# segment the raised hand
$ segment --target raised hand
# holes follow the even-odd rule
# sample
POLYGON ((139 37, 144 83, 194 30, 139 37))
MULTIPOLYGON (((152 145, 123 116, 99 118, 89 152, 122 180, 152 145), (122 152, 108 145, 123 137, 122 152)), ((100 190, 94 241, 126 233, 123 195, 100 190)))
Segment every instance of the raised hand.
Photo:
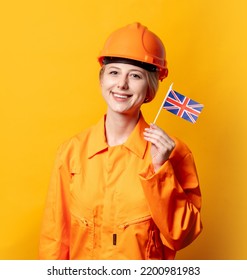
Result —
POLYGON ((175 143, 173 139, 172 139, 160 128, 156 125, 151 123, 150 127, 145 129, 144 134, 144 139, 152 143, 151 150, 152 164, 153 162, 154 170, 156 171, 160 168, 169 157, 171 153, 175 147, 175 143))

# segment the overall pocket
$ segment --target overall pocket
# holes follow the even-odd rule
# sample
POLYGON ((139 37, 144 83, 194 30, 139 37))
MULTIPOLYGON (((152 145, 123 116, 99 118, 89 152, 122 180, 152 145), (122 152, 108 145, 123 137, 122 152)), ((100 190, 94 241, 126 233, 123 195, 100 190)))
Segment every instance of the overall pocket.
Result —
POLYGON ((121 240, 124 241, 121 246, 125 247, 124 252, 125 250, 130 259, 138 259, 155 260, 159 260, 163 259, 163 245, 161 240, 159 236, 159 231, 152 218, 150 214, 145 216, 131 220, 120 225, 117 227, 122 231, 121 236, 121 240))
POLYGON ((130 221, 124 223, 118 226, 121 229, 126 229, 128 227, 132 225, 136 225, 147 221, 150 220, 151 220, 151 215, 146 215, 146 216, 134 219, 130 221))
POLYGON ((95 231, 94 220, 94 214, 93 210, 81 207, 80 212, 71 210, 71 221, 70 244, 70 253, 71 259, 91 259, 93 254, 94 240, 95 231))

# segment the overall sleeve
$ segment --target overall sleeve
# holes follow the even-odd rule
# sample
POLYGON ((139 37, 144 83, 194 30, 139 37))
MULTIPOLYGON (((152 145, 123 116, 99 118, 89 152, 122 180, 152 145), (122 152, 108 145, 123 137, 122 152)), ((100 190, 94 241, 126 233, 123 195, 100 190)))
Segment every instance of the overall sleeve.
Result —
POLYGON ((41 231, 39 249, 39 259, 54 260, 62 260, 69 259, 69 226, 70 222, 69 205, 69 198, 68 189, 70 178, 70 174, 61 159, 60 149, 58 152, 51 177, 44 214, 42 226, 41 231))
POLYGON ((149 205, 152 217, 156 225, 159 229, 162 241, 165 246, 175 251, 177 251, 188 245, 198 236, 202 229, 200 214, 201 202, 201 196, 197 174, 192 154, 189 151, 186 155, 179 159, 170 159, 166 161, 156 173, 155 173, 151 164, 143 171, 139 174, 144 192, 149 205))

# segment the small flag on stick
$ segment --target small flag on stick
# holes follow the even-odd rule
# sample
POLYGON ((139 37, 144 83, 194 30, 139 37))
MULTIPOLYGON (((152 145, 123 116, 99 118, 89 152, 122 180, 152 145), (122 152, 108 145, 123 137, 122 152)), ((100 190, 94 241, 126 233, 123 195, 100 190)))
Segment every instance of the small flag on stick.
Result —
POLYGON ((154 121, 154 123, 155 123, 161 110, 163 108, 172 113, 190 122, 195 123, 204 106, 201 104, 179 93, 172 89, 172 83, 158 112, 154 121))

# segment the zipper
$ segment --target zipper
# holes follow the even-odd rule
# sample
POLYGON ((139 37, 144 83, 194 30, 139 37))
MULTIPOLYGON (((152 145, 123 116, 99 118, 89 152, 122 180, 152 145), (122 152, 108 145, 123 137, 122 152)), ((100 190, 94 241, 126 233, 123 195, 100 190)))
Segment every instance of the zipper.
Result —
POLYGON ((78 217, 80 216, 71 213, 71 215, 72 215, 78 220, 86 226, 89 226, 89 222, 90 223, 87 219, 83 217, 78 217))
POLYGON ((127 222, 118 226, 120 229, 124 229, 128 227, 129 226, 141 223, 151 219, 151 215, 149 215, 144 217, 136 219, 135 219, 129 222, 127 222))

